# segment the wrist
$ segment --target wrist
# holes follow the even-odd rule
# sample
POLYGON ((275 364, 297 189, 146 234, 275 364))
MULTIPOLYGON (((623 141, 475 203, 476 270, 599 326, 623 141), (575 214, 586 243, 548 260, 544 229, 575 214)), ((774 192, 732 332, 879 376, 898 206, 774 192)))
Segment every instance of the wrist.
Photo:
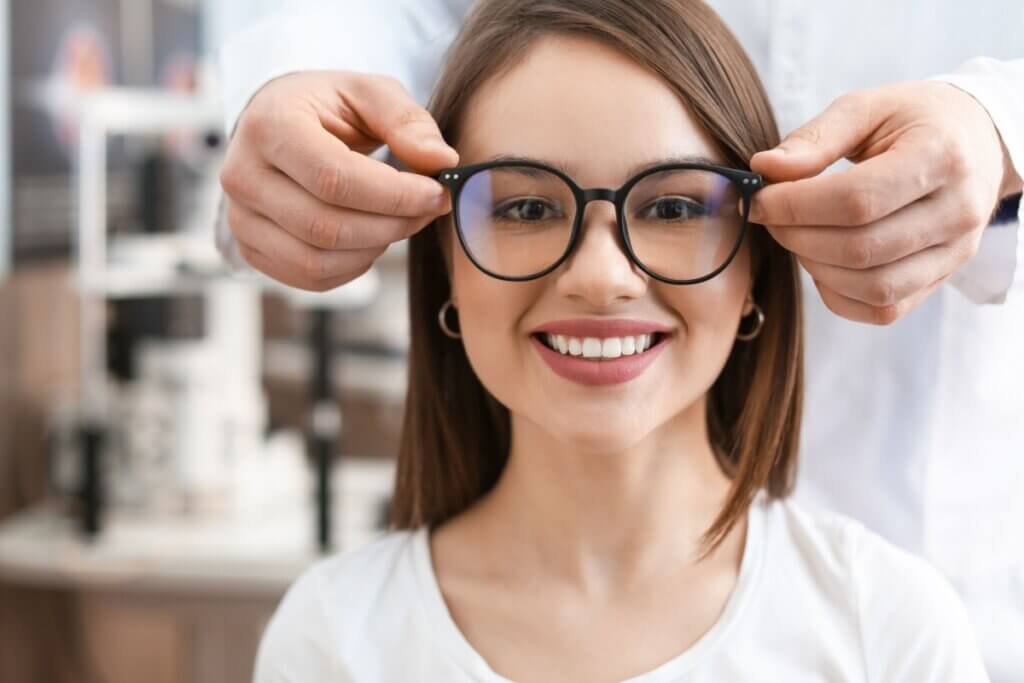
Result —
POLYGON ((1001 200, 1021 193, 1024 189, 1024 178, 1022 178, 1022 172, 1015 167, 1009 152, 1005 144, 1000 136, 1000 140, 1003 156, 1003 166, 1004 170, 1003 179, 999 196, 1001 200))

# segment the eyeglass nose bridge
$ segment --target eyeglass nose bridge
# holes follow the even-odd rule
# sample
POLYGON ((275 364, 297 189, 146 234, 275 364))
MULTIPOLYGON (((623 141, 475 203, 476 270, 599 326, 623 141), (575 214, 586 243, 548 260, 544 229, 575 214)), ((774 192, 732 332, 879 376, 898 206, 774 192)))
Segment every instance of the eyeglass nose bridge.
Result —
POLYGON ((582 237, 582 231, 586 208, 591 202, 602 201, 610 202, 615 209, 618 232, 616 239, 619 243, 619 249, 630 262, 643 268, 633 253, 629 245, 629 239, 625 231, 621 216, 623 198, 625 193, 623 190, 614 190, 606 188, 591 188, 589 189, 578 189, 579 205, 577 209, 576 225, 574 227, 572 238, 563 257, 555 267, 559 266, 573 254, 577 251, 582 237))
POLYGON ((608 201, 617 205, 619 199, 618 192, 605 188, 593 188, 582 191, 582 204, 580 208, 581 212, 591 201, 608 201))
MULTIPOLYGON (((623 190, 618 191, 606 188, 592 188, 579 191, 580 204, 577 210, 577 227, 581 227, 583 222, 586 208, 591 202, 602 201, 610 202, 614 207, 616 211, 616 221, 621 223, 619 215, 621 209, 623 190)), ((627 256, 633 257, 627 250, 627 256)), ((575 247, 575 243, 571 246, 575 247)))

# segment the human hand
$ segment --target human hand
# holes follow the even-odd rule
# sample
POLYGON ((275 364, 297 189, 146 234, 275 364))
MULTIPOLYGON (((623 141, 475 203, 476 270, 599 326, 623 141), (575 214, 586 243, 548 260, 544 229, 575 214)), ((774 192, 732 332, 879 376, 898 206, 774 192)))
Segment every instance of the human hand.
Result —
POLYGON ((385 143, 408 168, 431 175, 458 162, 458 154, 445 143, 432 117, 393 78, 366 74, 321 71, 296 73, 273 80, 259 91, 241 115, 220 176, 227 200, 227 219, 243 257, 256 269, 292 287, 322 292, 339 286, 366 272, 391 243, 411 236, 438 216, 450 212, 450 199, 442 185, 426 175, 399 171, 366 155, 385 143))
POLYGON ((750 167, 774 182, 756 194, 751 210, 751 222, 763 224, 781 245, 793 252, 814 280, 825 306, 846 319, 888 325, 909 313, 977 252, 982 234, 1001 198, 1019 191, 1020 182, 988 112, 971 95, 949 84, 929 81, 896 84, 852 93, 838 99, 823 113, 788 136, 779 147, 753 156, 750 167), (817 175, 844 156, 856 164, 850 169, 827 175, 817 175))

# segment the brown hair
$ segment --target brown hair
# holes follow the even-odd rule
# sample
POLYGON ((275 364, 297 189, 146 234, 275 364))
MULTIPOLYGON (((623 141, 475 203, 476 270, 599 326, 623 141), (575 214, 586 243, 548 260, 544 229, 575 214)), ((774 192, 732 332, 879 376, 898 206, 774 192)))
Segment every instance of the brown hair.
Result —
MULTIPOLYGON (((602 41, 662 76, 718 144, 731 165, 744 169, 753 153, 775 146, 780 138, 764 88, 741 46, 717 15, 700 0, 482 0, 471 13, 451 51, 430 107, 446 139, 455 141, 469 99, 489 79, 513 67, 540 36, 569 33, 602 41)), ((495 400, 477 378, 460 343, 444 336, 438 324, 438 312, 451 293, 441 239, 444 222, 438 221, 411 239, 409 257, 411 336, 408 391, 391 524, 399 529, 438 525, 466 509, 495 485, 507 460, 510 446, 510 412, 495 400)), ((793 485, 801 415, 803 351, 798 277, 794 258, 757 227, 752 230, 753 296, 767 316, 761 334, 753 342, 737 342, 709 394, 706 411, 709 436, 721 469, 733 480, 729 498, 705 538, 706 548, 713 549, 743 516, 759 490, 765 489, 771 497, 787 496, 793 485)))

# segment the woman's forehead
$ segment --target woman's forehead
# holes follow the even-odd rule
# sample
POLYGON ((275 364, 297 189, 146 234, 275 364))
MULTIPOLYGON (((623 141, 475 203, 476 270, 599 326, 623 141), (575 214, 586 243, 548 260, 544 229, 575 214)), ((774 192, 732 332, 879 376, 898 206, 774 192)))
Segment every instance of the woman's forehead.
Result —
POLYGON ((697 122, 688 108, 664 79, 622 53, 596 40, 569 36, 550 36, 537 41, 517 65, 487 81, 471 98, 462 117, 461 136, 456 142, 463 163, 474 163, 502 154, 561 160, 585 173, 602 169, 606 179, 591 178, 593 182, 611 182, 648 160, 670 157, 701 156, 723 161, 708 133, 697 122))

